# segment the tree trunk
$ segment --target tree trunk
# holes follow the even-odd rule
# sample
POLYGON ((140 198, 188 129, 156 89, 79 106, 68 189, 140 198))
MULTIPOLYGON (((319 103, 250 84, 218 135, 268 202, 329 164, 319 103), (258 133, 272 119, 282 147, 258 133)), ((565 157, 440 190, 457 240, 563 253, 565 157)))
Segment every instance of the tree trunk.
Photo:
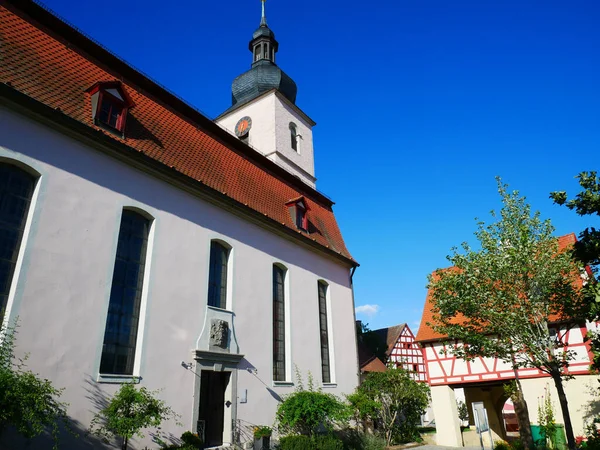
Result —
POLYGON ((526 449, 530 449, 534 448, 534 444, 533 439, 527 404, 522 393, 520 383, 516 382, 518 387, 512 398, 519 427, 520 438, 526 449))
POLYGON ((563 381, 560 373, 551 373, 558 395, 562 413, 563 417, 568 446, 570 450, 575 450, 576 446, 575 441, 570 415, 568 408, 568 404, 566 395, 564 390, 563 381))
POLYGON ((514 354, 512 355, 513 367, 515 378, 516 390, 511 397, 512 398, 519 427, 520 438, 526 449, 533 449, 534 445, 528 409, 526 401, 523 395, 522 387, 518 373, 518 369, 516 366, 514 354))
POLYGON ((128 446, 128 439, 129 438, 125 437, 124 436, 122 445, 121 450, 127 450, 128 446))

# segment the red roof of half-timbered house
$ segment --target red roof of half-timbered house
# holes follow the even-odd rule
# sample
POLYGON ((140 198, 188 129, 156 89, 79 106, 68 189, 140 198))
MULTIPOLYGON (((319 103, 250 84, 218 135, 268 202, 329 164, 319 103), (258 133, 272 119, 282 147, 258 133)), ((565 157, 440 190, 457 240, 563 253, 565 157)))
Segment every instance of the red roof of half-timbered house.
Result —
MULTIPOLYGON (((441 340, 447 336, 434 331, 430 324, 434 323, 432 297, 431 290, 428 290, 420 325, 416 338, 417 342, 423 342, 441 340)), ((573 245, 577 240, 576 236, 573 232, 569 234, 565 235, 558 238, 558 242, 559 250, 563 250, 573 245)), ((582 280, 578 278, 578 282, 582 283, 582 280)))

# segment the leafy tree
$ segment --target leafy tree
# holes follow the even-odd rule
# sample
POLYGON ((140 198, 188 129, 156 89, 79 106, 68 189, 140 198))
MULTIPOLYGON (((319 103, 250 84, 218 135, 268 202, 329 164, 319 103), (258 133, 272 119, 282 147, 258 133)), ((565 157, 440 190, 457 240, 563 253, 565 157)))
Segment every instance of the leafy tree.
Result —
POLYGON ((425 411, 429 402, 429 387, 424 383, 419 383, 413 380, 408 372, 401 368, 389 368, 384 372, 369 373, 362 384, 357 389, 357 394, 366 397, 371 402, 363 401, 354 405, 359 408, 364 405, 365 410, 360 411, 360 415, 367 416, 374 414, 374 401, 377 405, 375 418, 383 431, 387 445, 391 445, 393 441, 402 442, 408 442, 419 438, 418 426, 422 415, 425 411))
MULTIPOLYGON (((550 196, 556 204, 563 205, 572 210, 575 210, 577 214, 583 216, 588 215, 592 215, 600 216, 600 178, 594 170, 590 172, 583 172, 578 175, 579 183, 583 190, 573 199, 567 201, 567 193, 564 191, 556 191, 551 193, 550 196)), ((579 261, 596 269, 600 266, 600 230, 593 227, 589 227, 582 231, 579 236, 579 240, 574 246, 574 254, 579 261)))
POLYGON ((433 302, 433 330, 457 340, 462 344, 450 347, 449 352, 460 358, 468 360, 478 356, 497 358, 511 364, 515 370, 522 367, 535 368, 550 375, 556 387, 565 423, 565 429, 570 449, 576 447, 563 382, 564 371, 573 355, 556 336, 551 335, 549 323, 560 320, 576 320, 582 317, 584 306, 581 290, 574 281, 579 279, 578 267, 570 257, 569 252, 559 250, 557 239, 552 236, 554 229, 549 220, 541 220, 539 212, 532 213, 530 205, 516 191, 509 193, 506 186, 497 178, 499 192, 503 205, 499 215, 492 211, 492 216, 496 221, 488 225, 480 222, 475 235, 481 248, 476 250, 466 243, 462 243, 462 252, 455 247, 448 258, 453 268, 438 271, 428 279, 433 302))
POLYGON ((92 420, 89 430, 107 442, 113 437, 120 437, 122 441, 121 450, 127 450, 129 440, 135 436, 143 438, 144 434, 140 430, 151 427, 159 427, 162 422, 169 419, 175 419, 179 417, 165 402, 156 398, 158 391, 150 391, 143 387, 137 389, 135 383, 125 383, 110 400, 107 406, 96 414, 92 420))
POLYGON ((58 400, 64 389, 56 389, 49 380, 41 378, 26 368, 25 364, 27 356, 20 359, 15 356, 16 332, 16 325, 5 328, 0 328, 0 435, 7 427, 12 426, 22 435, 27 438, 32 438, 41 434, 49 429, 54 442, 53 449, 58 449, 60 424, 70 430, 70 421, 66 413, 67 405, 58 400))
MULTIPOLYGON (((567 193, 563 191, 552 192, 550 196, 557 204, 564 205, 571 210, 575 210, 578 215, 585 216, 600 216, 600 178, 595 171, 580 173, 577 177, 582 190, 572 200, 567 200, 567 193)), ((593 227, 588 227, 579 234, 579 240, 574 244, 573 258, 583 266, 590 267, 596 276, 600 265, 600 230, 593 227)), ((595 277, 590 277, 585 287, 586 296, 590 308, 588 316, 589 321, 596 321, 600 319, 600 285, 595 277)), ((600 371, 600 335, 591 335, 591 345, 594 355, 593 368, 600 371)))

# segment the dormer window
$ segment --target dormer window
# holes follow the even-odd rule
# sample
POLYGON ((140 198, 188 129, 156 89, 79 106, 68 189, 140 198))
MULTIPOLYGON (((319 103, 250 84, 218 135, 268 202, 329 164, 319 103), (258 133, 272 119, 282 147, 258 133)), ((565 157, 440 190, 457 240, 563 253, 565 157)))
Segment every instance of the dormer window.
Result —
POLYGON ((123 134, 124 132, 128 112, 134 105, 131 99, 127 94, 120 82, 100 82, 95 84, 86 91, 91 94, 92 118, 95 124, 103 128, 123 134))
POLYGON ((292 217, 297 228, 304 231, 308 231, 308 219, 307 215, 309 208, 303 196, 286 203, 292 217))

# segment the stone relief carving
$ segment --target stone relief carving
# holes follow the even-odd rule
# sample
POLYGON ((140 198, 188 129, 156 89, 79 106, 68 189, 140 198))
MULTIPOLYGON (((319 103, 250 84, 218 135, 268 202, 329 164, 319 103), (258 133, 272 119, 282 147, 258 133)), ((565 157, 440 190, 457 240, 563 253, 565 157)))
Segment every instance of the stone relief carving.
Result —
POLYGON ((227 348, 229 327, 228 322, 224 320, 216 319, 212 319, 211 322, 209 344, 211 346, 219 347, 224 349, 227 348))

